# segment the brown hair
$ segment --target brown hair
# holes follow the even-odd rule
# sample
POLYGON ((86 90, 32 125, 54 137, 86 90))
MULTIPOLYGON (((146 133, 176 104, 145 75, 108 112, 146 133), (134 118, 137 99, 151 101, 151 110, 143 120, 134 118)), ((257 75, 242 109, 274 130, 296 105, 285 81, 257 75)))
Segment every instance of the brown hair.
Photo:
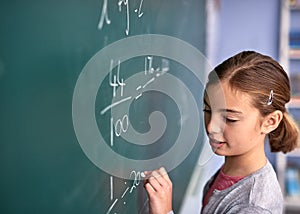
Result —
POLYGON ((209 84, 215 83, 219 80, 222 81, 226 80, 233 89, 239 90, 248 94, 251 96, 253 104, 260 112, 262 116, 266 116, 276 110, 280 110, 283 114, 283 118, 278 127, 269 134, 269 141, 272 153, 281 151, 284 153, 291 151, 297 146, 299 130, 296 124, 286 111, 285 104, 290 101, 290 85, 288 76, 280 64, 270 57, 253 51, 244 51, 226 60, 215 68, 214 71, 209 74, 207 86, 209 84), (273 91, 273 99, 271 103, 268 103, 271 91, 273 91))

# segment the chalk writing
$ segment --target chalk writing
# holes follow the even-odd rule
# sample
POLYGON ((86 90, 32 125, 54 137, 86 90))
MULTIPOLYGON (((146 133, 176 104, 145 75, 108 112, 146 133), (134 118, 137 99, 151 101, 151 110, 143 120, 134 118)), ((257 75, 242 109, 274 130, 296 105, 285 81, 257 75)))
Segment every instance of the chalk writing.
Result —
POLYGON ((114 107, 118 105, 131 99, 133 97, 130 96, 128 97, 127 97, 118 101, 114 103, 113 103, 102 110, 100 113, 102 115, 109 110, 114 107))
POLYGON ((122 6, 123 3, 126 7, 126 29, 125 31, 126 35, 129 35, 129 26, 130 28, 129 24, 130 26, 129 13, 129 0, 119 0, 118 4, 120 13, 122 9, 121 5, 122 6))
POLYGON ((114 145, 113 141, 114 137, 112 136, 114 136, 113 129, 113 125, 114 125, 113 121, 113 117, 111 117, 110 120, 110 125, 111 129, 110 134, 110 145, 113 146, 114 145))
POLYGON ((114 127, 115 131, 115 135, 118 137, 122 134, 120 133, 125 133, 127 131, 129 124, 128 116, 129 115, 125 114, 122 119, 118 119, 115 124, 114 127))
POLYGON ((111 192, 110 199, 113 200, 113 176, 110 176, 110 184, 111 192))
POLYGON ((150 74, 154 74, 155 72, 157 77, 164 74, 165 73, 169 71, 169 60, 162 58, 161 63, 161 67, 154 68, 153 65, 153 56, 147 56, 146 58, 145 56, 144 69, 145 75, 150 74))
MULTIPOLYGON (((119 9, 119 12, 122 12, 122 6, 125 6, 126 8, 126 25, 125 32, 126 36, 128 36, 130 32, 130 11, 129 0, 118 0, 117 4, 119 9)), ((108 0, 104 0, 100 17, 98 24, 98 28, 100 31, 103 27, 104 23, 104 20, 106 24, 109 25, 111 24, 111 21, 108 16, 108 0)), ((142 12, 143 0, 140 0, 140 2, 137 10, 136 8, 134 11, 137 15, 138 18, 140 18, 143 16, 144 12, 142 12)))
POLYGON ((110 65, 109 80, 110 86, 114 87, 113 88, 113 97, 117 96, 116 95, 116 93, 117 87, 121 86, 120 95, 123 96, 123 92, 125 84, 123 78, 120 80, 120 61, 118 61, 117 71, 117 75, 114 75, 113 77, 113 81, 112 78, 113 62, 113 61, 112 59, 110 65))
MULTIPOLYGON (((143 84, 136 87, 136 91, 138 91, 144 89, 150 84, 155 81, 155 79, 161 76, 167 72, 169 71, 169 61, 166 59, 162 58, 161 62, 161 66, 154 68, 152 64, 153 62, 153 56, 146 56, 145 59, 144 71, 145 75, 150 75, 151 78, 146 82, 143 84)), ((120 79, 120 61, 118 61, 117 72, 118 73, 114 75, 112 74, 113 66, 113 60, 111 60, 110 65, 109 80, 109 84, 113 89, 113 97, 117 97, 116 93, 119 86, 120 88, 120 96, 123 97, 124 93, 124 89, 126 85, 123 78, 120 79)), ((119 100, 109 105, 101 111, 101 115, 105 114, 107 111, 116 106, 132 99, 132 95, 127 97, 119 100)), ((142 92, 138 92, 140 93, 134 98, 137 99, 142 95, 142 92)))
POLYGON ((98 29, 102 29, 104 23, 104 19, 107 25, 108 23, 108 26, 111 22, 109 18, 108 17, 108 12, 107 8, 108 0, 104 0, 103 4, 102 11, 98 25, 98 29))
POLYGON ((123 193, 121 197, 121 198, 125 198, 124 197, 130 188, 128 186, 123 193))
POLYGON ((117 203, 118 199, 115 199, 115 200, 106 213, 107 214, 109 214, 115 205, 117 203))
POLYGON ((138 15, 139 19, 143 14, 143 12, 141 12, 142 7, 143 3, 143 0, 140 1, 139 9, 135 9, 135 11, 138 15))
MULTIPOLYGON (((112 59, 110 62, 109 83, 108 83, 112 90, 112 96, 115 101, 104 108, 100 111, 101 116, 113 108, 126 102, 137 99, 142 96, 144 90, 156 81, 156 79, 162 77, 165 73, 169 71, 169 60, 162 58, 161 61, 155 61, 159 66, 154 66, 154 57, 152 56, 146 56, 144 59, 144 69, 141 69, 142 74, 146 77, 142 82, 138 83, 135 88, 139 95, 134 95, 124 96, 125 92, 129 93, 125 89, 126 85, 125 81, 122 77, 121 72, 121 64, 119 60, 118 62, 115 71, 113 71, 114 60, 112 59)), ((130 174, 128 178, 132 180, 131 185, 128 185, 126 181, 125 184, 126 186, 123 191, 120 195, 120 197, 115 198, 114 189, 114 181, 113 176, 110 176, 110 199, 112 203, 108 209, 106 214, 110 214, 113 210, 117 203, 123 203, 123 205, 126 205, 126 195, 132 194, 136 188, 140 185, 141 179, 145 179, 145 173, 133 170, 130 174)), ((130 126, 129 117, 127 113, 123 113, 125 114, 114 119, 113 114, 110 118, 110 146, 113 147, 114 145, 114 138, 119 137, 128 130, 130 126)), ((119 2, 121 7, 122 4, 128 5, 128 1, 123 0, 119 2)))
MULTIPOLYGON (((120 198, 116 198, 113 202, 112 194, 111 192, 111 200, 113 203, 111 205, 106 213, 107 214, 111 213, 111 212, 119 200, 120 202, 122 198, 124 200, 124 198, 127 194, 131 194, 134 190, 135 189, 138 187, 141 182, 141 172, 133 170, 134 171, 131 171, 129 178, 132 178, 133 180, 131 186, 127 186, 121 195, 120 198)), ((113 186, 113 180, 111 175, 110 179, 111 183, 111 187, 112 185, 113 186)), ((126 205, 126 201, 124 201, 123 200, 123 204, 126 205)), ((127 182, 124 182, 125 185, 127 185, 127 182)), ((112 187, 111 188, 112 189, 113 187, 112 187)))
MULTIPOLYGON (((151 78, 145 83, 136 87, 136 91, 139 91, 146 88, 148 85, 155 81, 155 79, 161 76, 167 72, 169 71, 169 60, 162 58, 161 63, 161 67, 157 66, 159 67, 154 68, 153 65, 153 56, 146 56, 144 60, 144 71, 145 75, 149 75, 154 77, 151 78)), ((136 97, 135 95, 135 99, 137 99, 141 97, 143 92, 139 92, 139 93, 136 97)))
POLYGON ((129 124, 129 119, 127 114, 125 114, 122 119, 118 119, 115 124, 112 116, 110 122, 111 128, 110 126, 111 130, 110 137, 111 137, 110 141, 110 145, 113 146, 114 144, 114 136, 115 134, 118 138, 122 133, 124 133, 128 130, 129 124))
POLYGON ((134 180, 133 178, 133 182, 132 185, 130 189, 130 193, 132 193, 133 190, 140 184, 141 174, 140 172, 132 171, 130 175, 130 179, 133 175, 134 180))

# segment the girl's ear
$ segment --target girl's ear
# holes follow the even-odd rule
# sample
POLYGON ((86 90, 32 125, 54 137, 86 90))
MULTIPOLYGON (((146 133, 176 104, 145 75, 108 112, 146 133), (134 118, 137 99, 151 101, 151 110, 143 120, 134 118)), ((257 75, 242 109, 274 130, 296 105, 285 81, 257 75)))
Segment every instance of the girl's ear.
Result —
POLYGON ((267 115, 263 120, 262 127, 261 132, 262 130, 262 134, 268 134, 277 128, 283 117, 283 113, 281 111, 277 110, 267 115))

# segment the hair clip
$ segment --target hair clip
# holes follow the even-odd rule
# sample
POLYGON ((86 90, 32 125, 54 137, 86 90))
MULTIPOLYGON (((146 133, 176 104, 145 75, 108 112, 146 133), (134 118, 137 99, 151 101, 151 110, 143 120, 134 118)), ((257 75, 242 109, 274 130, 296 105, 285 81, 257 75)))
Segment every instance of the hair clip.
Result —
POLYGON ((271 89, 267 103, 268 106, 272 104, 274 97, 273 89, 272 91, 271 89))

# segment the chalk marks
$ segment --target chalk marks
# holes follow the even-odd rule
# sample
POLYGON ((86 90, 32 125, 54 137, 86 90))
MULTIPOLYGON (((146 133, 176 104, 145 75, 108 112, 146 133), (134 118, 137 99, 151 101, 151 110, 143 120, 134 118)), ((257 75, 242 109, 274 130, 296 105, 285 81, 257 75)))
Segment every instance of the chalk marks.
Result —
POLYGON ((129 189, 129 187, 127 187, 123 193, 121 197, 121 198, 125 198, 124 197, 128 191, 129 189))
MULTIPOLYGON (((109 73, 108 84, 111 88, 112 97, 118 101, 112 101, 112 103, 107 106, 100 111, 101 116, 116 107, 125 103, 126 102, 130 102, 140 98, 149 85, 153 84, 157 79, 161 77, 170 70, 169 65, 169 60, 162 58, 160 62, 157 67, 154 67, 154 60, 153 56, 146 56, 144 59, 144 69, 139 72, 147 78, 136 82, 135 91, 138 94, 130 94, 126 95, 126 87, 130 86, 130 84, 127 85, 122 75, 121 63, 118 61, 114 70, 114 61, 115 60, 111 59, 110 64, 110 69, 109 73)), ((132 170, 129 175, 129 179, 133 181, 129 185, 125 182, 126 187, 124 187, 124 190, 120 193, 119 197, 115 198, 114 187, 114 180, 113 176, 110 176, 110 198, 111 202, 112 202, 107 211, 106 214, 115 213, 111 211, 113 211, 117 204, 122 203, 126 206, 126 195, 131 195, 140 184, 142 180, 145 176, 143 172, 132 170)), ((127 113, 124 113, 123 116, 110 117, 110 146, 113 147, 114 145, 114 138, 119 137, 129 129, 130 125, 129 117, 127 113)), ((129 2, 125 1, 124 0, 124 4, 129 2)))
POLYGON ((113 69, 113 62, 115 61, 111 60, 110 63, 109 81, 110 86, 114 87, 113 88, 113 97, 117 96, 116 95, 116 90, 119 85, 121 88, 121 92, 120 92, 121 94, 119 95, 123 96, 123 91, 125 84, 123 78, 120 80, 120 60, 118 61, 117 74, 113 76, 113 81, 112 78, 112 72, 111 72, 113 69))
MULTIPOLYGON (((126 13, 125 17, 126 25, 125 32, 126 36, 128 36, 130 32, 130 13, 131 9, 130 7, 129 0, 118 0, 117 4, 119 13, 123 12, 122 11, 122 8, 125 7, 125 13, 126 13)), ((100 18, 98 24, 98 29, 101 31, 104 25, 104 21, 107 25, 110 25, 111 24, 111 20, 109 19, 108 10, 108 0, 104 0, 103 3, 100 18)), ((138 14, 137 15, 137 18, 141 18, 142 17, 144 13, 142 10, 143 4, 143 0, 140 0, 140 1, 137 8, 135 10, 134 8, 134 13, 138 14)), ((136 7, 135 4, 134 7, 136 7)))
POLYGON ((108 11, 107 7, 108 3, 108 0, 104 0, 102 8, 102 10, 99 22, 98 23, 98 29, 102 29, 104 22, 105 21, 108 26, 111 22, 108 16, 108 11))
POLYGON ((137 187, 140 183, 141 177, 141 172, 137 172, 133 170, 130 174, 130 178, 133 177, 133 181, 132 185, 130 189, 130 193, 132 193, 133 190, 137 188, 137 187))
POLYGON ((135 14, 136 12, 139 18, 143 16, 144 13, 140 10, 142 10, 143 0, 141 0, 140 3, 139 8, 134 10, 135 12, 135 14))
POLYGON ((112 108, 118 105, 131 99, 133 97, 130 96, 128 97, 127 97, 123 99, 122 99, 117 102, 111 104, 105 108, 100 112, 101 114, 102 115, 112 108))
POLYGON ((113 176, 110 176, 110 188, 111 190, 110 199, 113 200, 113 176))
MULTIPOLYGON (((124 39, 105 47, 92 58, 83 69, 77 81, 73 96, 72 113, 74 128, 79 143, 86 155, 97 167, 111 175, 122 178, 128 179, 129 172, 133 169, 137 172, 146 169, 150 169, 162 162, 169 169, 173 169, 185 159, 190 152, 200 133, 199 114, 199 109, 196 103, 197 99, 190 90, 190 85, 181 80, 179 76, 173 75, 169 70, 173 71, 173 61, 178 62, 188 70, 195 74, 195 79, 202 83, 202 68, 204 67, 203 62, 196 49, 178 39, 161 35, 143 35, 139 36, 130 36, 124 39), (169 96, 174 102, 182 119, 176 123, 181 129, 177 139, 172 147, 163 154, 154 158, 143 157, 135 159, 131 157, 135 152, 127 153, 127 144, 132 143, 139 145, 148 145, 157 141, 165 129, 167 122, 165 115, 159 111, 153 112, 146 121, 148 113, 141 118, 137 117, 144 112, 144 103, 152 102, 152 96, 160 93, 169 96), (133 128, 133 124, 127 123, 127 117, 135 119, 137 126, 144 128, 144 124, 150 125, 150 131, 140 133, 133 128), (168 65, 168 61, 163 58, 172 60, 172 70, 168 65), (138 115, 128 115, 133 114, 137 111, 138 115), (175 161, 174 154, 178 154, 175 161), (116 134, 116 127, 119 128, 116 134), (134 63, 130 60, 134 58, 134 63), (131 101, 134 105, 130 106, 131 101)), ((108 213, 113 213, 123 208, 123 201, 127 200, 127 207, 130 200, 128 196, 132 193, 136 193, 138 182, 134 182, 132 186, 112 186, 111 194, 107 194, 108 204, 104 207, 108 213), (118 190, 117 194, 112 192, 118 190)), ((130 176, 138 176, 133 172, 130 176)))
MULTIPOLYGON (((107 106, 100 111, 100 115, 104 115, 108 111, 115 107, 127 102, 139 99, 147 88, 151 84, 158 78, 164 74, 169 71, 169 60, 162 58, 160 62, 160 66, 154 68, 153 63, 153 56, 146 56, 144 59, 144 70, 141 70, 148 79, 140 84, 140 83, 135 87, 137 94, 131 94, 127 96, 124 96, 126 84, 124 79, 121 75, 121 64, 118 60, 115 73, 113 70, 114 61, 112 58, 110 62, 109 81, 109 85, 112 89, 112 97, 118 99, 107 106)), ((111 115, 110 122, 110 146, 113 147, 114 145, 114 136, 119 137, 128 130, 130 124, 128 115, 124 114, 121 118, 116 118, 116 121, 111 115)))
POLYGON ((126 26, 125 33, 128 37, 129 33, 130 26, 129 13, 129 0, 119 0, 118 4, 120 13, 122 10, 122 5, 123 3, 126 8, 126 26))
POLYGON ((106 213, 107 214, 109 214, 114 207, 118 200, 119 199, 115 199, 115 200, 106 213))
MULTIPOLYGON (((205 64, 205 58, 196 48, 181 40, 170 36, 151 34, 144 35, 130 36, 115 42, 103 48, 92 57, 84 67, 78 78, 74 89, 72 107, 72 116, 74 128, 78 142, 87 157, 100 169, 113 176, 127 179, 129 170, 143 171, 145 167, 151 169, 162 163, 170 170, 174 169, 188 156, 201 133, 201 125, 199 121, 200 114, 199 107, 199 100, 193 93, 187 79, 182 80, 180 76, 184 74, 177 75, 177 62, 181 68, 185 67, 184 71, 189 70, 193 76, 193 81, 204 83, 198 85, 205 85, 203 78, 209 66, 205 64), (169 124, 163 110, 169 111, 161 106, 154 107, 159 103, 151 101, 165 101, 159 98, 153 97, 159 94, 170 98, 176 112, 181 117, 170 118, 170 121, 176 121, 173 125, 180 130, 176 136, 170 133, 174 142, 169 149, 152 159, 152 150, 147 151, 147 156, 143 157, 141 151, 147 149, 148 145, 158 142, 165 133, 166 128, 169 124), (123 121, 123 128, 118 124, 119 129, 117 137, 115 131, 116 121, 123 121), (172 60, 170 72, 164 73, 168 69, 168 62, 161 58, 172 60), (127 115, 130 120, 127 127, 127 115), (179 154, 175 161, 174 154, 179 154), (148 104, 152 109, 146 109, 148 104), (154 59, 151 66, 151 58, 154 59), (112 95, 115 89, 115 96, 112 95)), ((107 1, 108 5, 109 8, 112 1, 107 1)))
MULTIPOLYGON (((115 206, 119 201, 123 201, 123 205, 127 205, 126 204, 125 196, 129 194, 129 195, 132 194, 135 189, 139 186, 140 182, 143 172, 132 170, 129 176, 129 178, 133 180, 132 184, 130 186, 126 186, 124 190, 120 195, 122 195, 119 197, 114 199, 113 196, 113 178, 114 177, 110 176, 110 185, 111 191, 110 200, 113 201, 113 202, 108 209, 106 213, 106 214, 110 214, 111 212, 115 206)), ((124 182, 125 185, 127 185, 127 182, 124 182)))
POLYGON ((125 114, 122 119, 118 119, 115 124, 113 122, 114 127, 111 127, 111 130, 115 129, 115 134, 118 138, 123 132, 124 134, 127 130, 129 126, 129 119, 127 114, 125 114))

